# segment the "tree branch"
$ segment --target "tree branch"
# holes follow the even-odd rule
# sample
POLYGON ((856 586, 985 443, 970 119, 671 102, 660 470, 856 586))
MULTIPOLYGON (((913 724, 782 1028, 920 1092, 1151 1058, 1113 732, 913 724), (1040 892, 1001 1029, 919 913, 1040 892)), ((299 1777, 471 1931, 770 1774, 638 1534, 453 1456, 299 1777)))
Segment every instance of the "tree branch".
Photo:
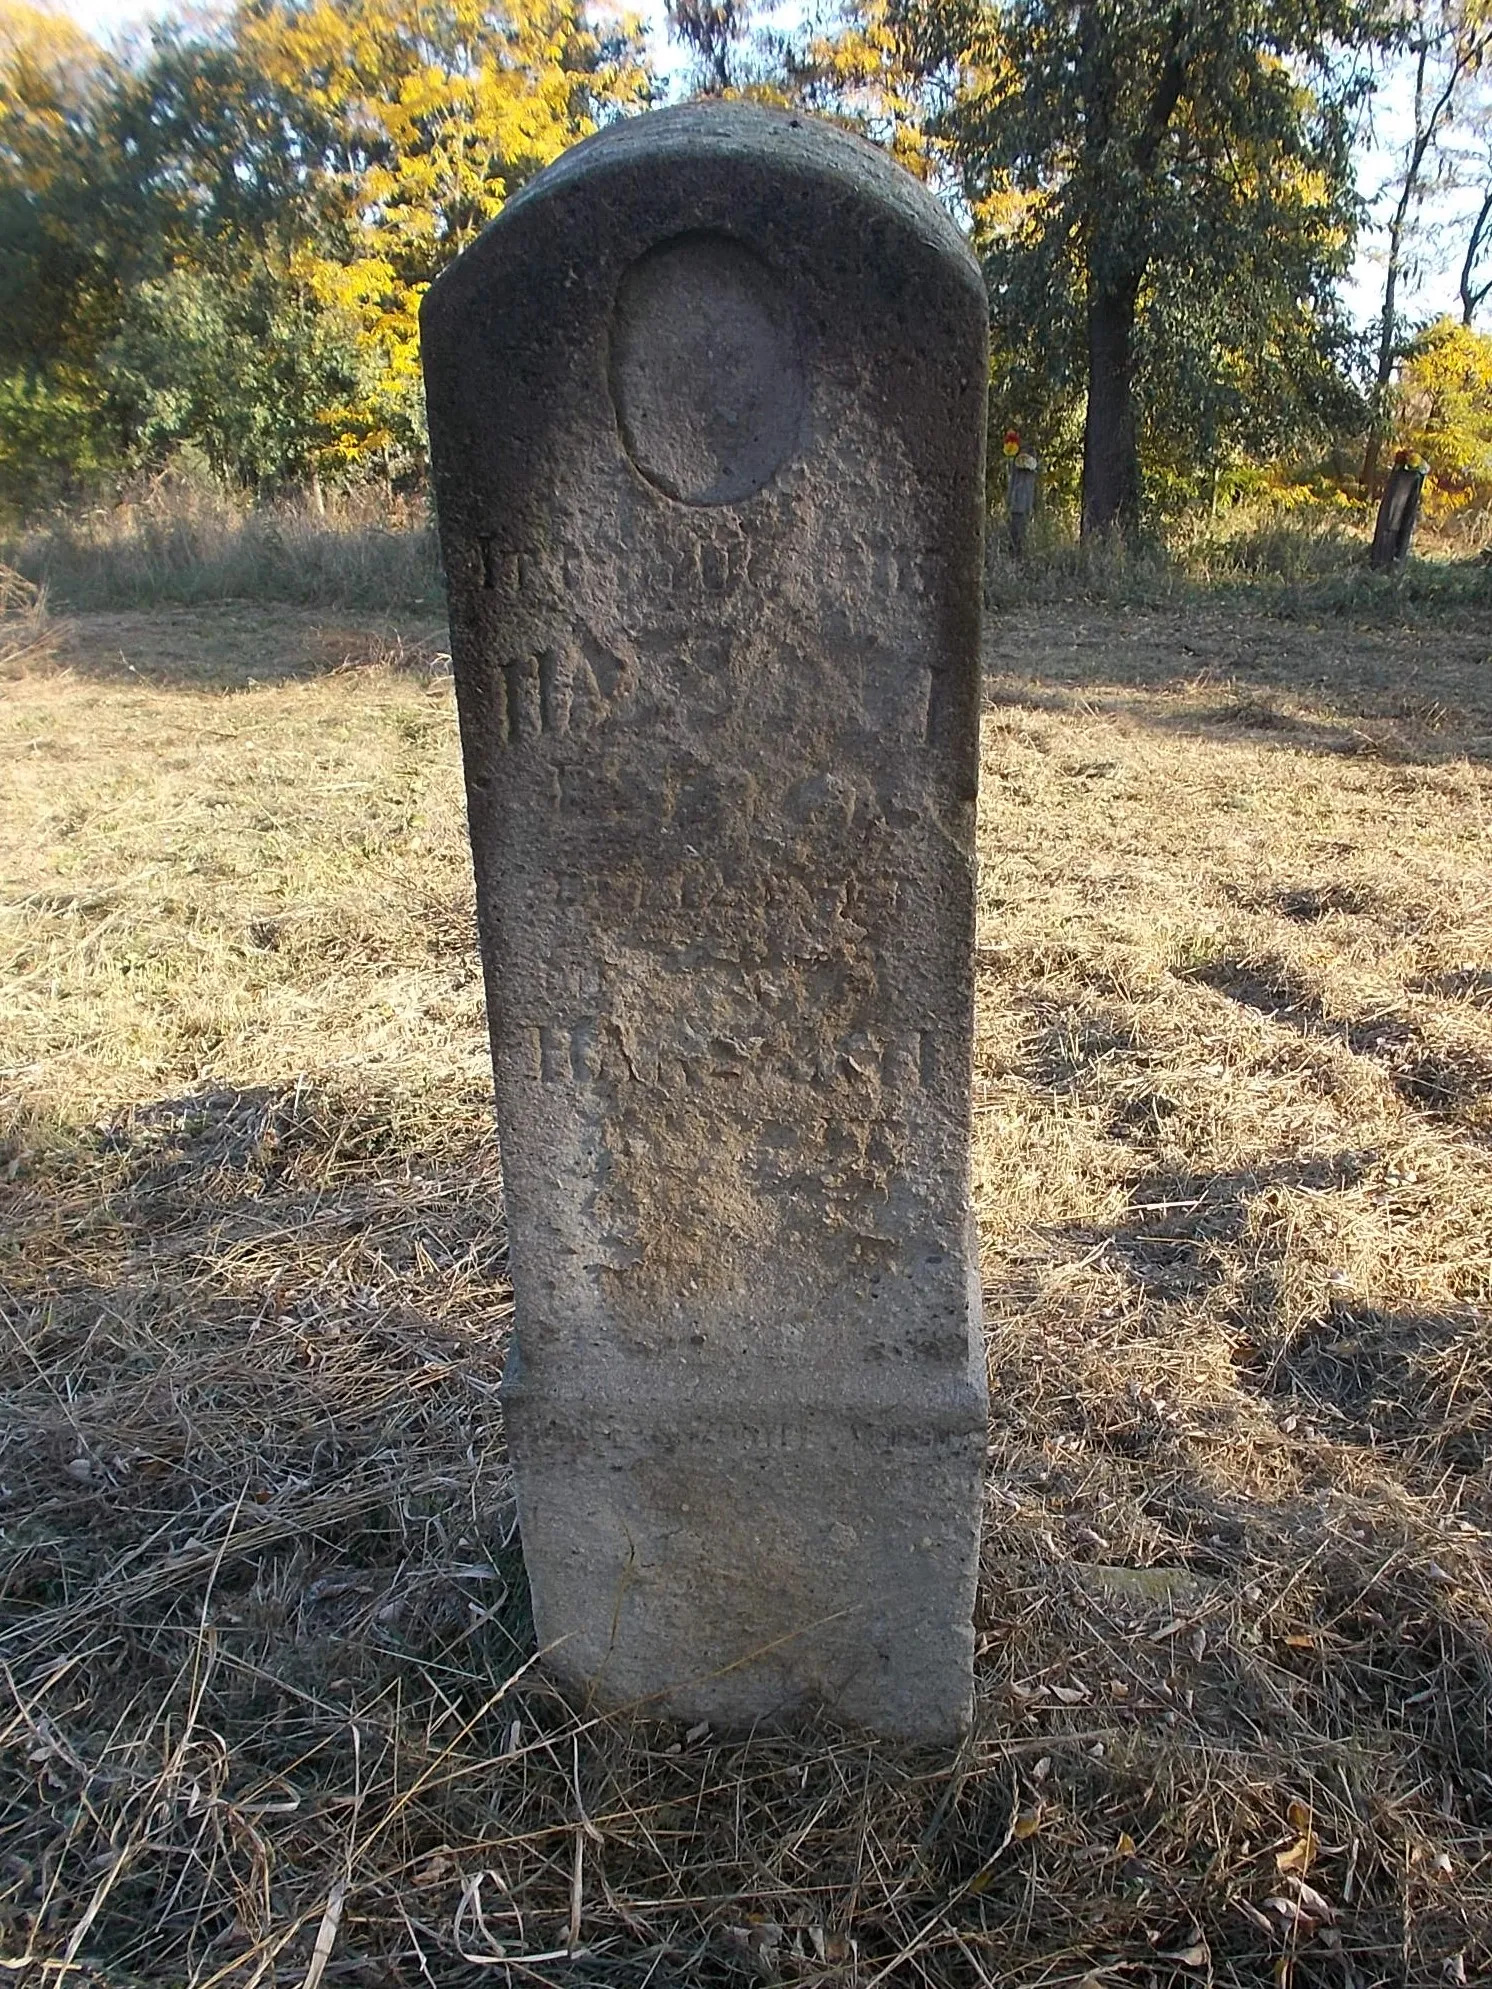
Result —
POLYGON ((1181 98, 1186 83, 1187 61, 1183 51, 1191 23, 1189 13, 1179 12, 1172 16, 1170 27, 1170 46, 1142 128, 1131 151, 1136 165, 1146 173, 1153 168, 1164 136, 1181 98))
POLYGON ((1478 289, 1474 283, 1475 271, 1483 249, 1492 239, 1492 184, 1489 184, 1471 231, 1460 275, 1459 292, 1463 309, 1462 323, 1470 328, 1476 311, 1492 292, 1492 273, 1478 289))

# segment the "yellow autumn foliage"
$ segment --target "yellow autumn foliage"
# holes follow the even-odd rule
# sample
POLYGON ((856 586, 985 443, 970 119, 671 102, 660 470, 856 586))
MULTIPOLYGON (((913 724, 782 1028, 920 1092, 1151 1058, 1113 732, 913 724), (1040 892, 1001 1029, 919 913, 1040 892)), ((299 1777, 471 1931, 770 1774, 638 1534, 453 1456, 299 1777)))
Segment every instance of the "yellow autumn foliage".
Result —
POLYGON ((244 0, 232 27, 240 48, 271 85, 304 103, 326 140, 320 170, 335 186, 342 213, 342 242, 299 248, 292 274, 318 302, 355 323, 362 389, 356 401, 324 410, 326 467, 345 471, 377 458, 410 423, 419 398, 417 309, 432 277, 490 221, 522 183, 594 127, 599 103, 613 111, 644 107, 651 86, 638 19, 603 16, 576 0, 435 0, 244 0))
POLYGON ((1415 340, 1401 370, 1398 391, 1396 444, 1424 457, 1431 464, 1425 499, 1431 514, 1444 516, 1492 506, 1492 336, 1446 317, 1431 324, 1415 340))
POLYGON ((6 177, 34 195, 43 194, 67 158, 70 128, 87 108, 107 73, 109 62, 102 48, 68 16, 18 0, 0 0, 0 158, 6 177))

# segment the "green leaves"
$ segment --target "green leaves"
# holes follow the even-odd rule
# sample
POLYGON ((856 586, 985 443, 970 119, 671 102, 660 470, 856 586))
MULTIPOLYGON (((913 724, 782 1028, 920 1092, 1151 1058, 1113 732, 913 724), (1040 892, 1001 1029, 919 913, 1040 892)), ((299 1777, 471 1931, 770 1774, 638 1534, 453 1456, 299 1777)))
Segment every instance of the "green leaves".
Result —
MULTIPOLYGON (((88 477, 99 463, 150 468, 190 444, 226 483, 252 488, 366 475, 419 476, 425 449, 415 321, 422 293, 441 266, 492 219, 515 189, 604 116, 645 102, 651 85, 636 21, 593 21, 584 0, 243 0, 213 21, 164 21, 132 63, 109 58, 64 21, 0 0, 0 365, 33 384, 11 396, 35 416, 44 403, 63 481, 88 477)), ((23 486, 0 462, 0 502, 35 503, 35 478, 23 486)))
POLYGON ((1003 415, 1054 441, 1086 398, 1085 514, 1100 530, 1133 518, 1140 491, 1136 453, 1188 464, 1196 482, 1244 449, 1275 445, 1344 406, 1337 360, 1345 335, 1332 287, 1350 255, 1357 210, 1350 169, 1349 118, 1365 84, 1361 54, 1383 30, 1372 0, 1191 0, 1160 10, 1136 0, 993 0, 899 0, 909 48, 950 85, 934 118, 938 136, 957 163, 989 279, 1003 415))

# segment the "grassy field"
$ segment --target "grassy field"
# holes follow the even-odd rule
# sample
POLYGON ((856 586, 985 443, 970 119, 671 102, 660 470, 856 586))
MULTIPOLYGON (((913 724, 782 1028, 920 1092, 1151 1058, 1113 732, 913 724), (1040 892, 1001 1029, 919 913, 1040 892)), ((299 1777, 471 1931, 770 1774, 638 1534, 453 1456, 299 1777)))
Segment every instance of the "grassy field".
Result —
POLYGON ((0 714, 4 1148, 0 1148, 0 1972, 21 1984, 718 1985, 1430 1985, 1487 1979, 1492 1949, 1492 622, 1434 629, 1278 620, 1205 601, 1120 611, 1060 597, 992 619, 984 758, 976 1139, 993 1401, 976 1729, 954 1760, 830 1730, 748 1741, 575 1716, 536 1676, 495 1394, 509 1312, 452 705, 438 625, 233 604, 43 619, 15 602, 0 714))

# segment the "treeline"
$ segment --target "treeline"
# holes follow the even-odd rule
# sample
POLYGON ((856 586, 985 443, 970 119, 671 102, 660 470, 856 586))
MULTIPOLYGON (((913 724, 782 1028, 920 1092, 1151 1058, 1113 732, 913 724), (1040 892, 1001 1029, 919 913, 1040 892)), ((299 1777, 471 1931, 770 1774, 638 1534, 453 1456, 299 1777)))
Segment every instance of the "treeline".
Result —
POLYGON ((653 89, 637 25, 603 29, 579 0, 522 0, 500 11, 465 0, 246 0, 209 25, 166 22, 133 57, 107 53, 63 18, 5 0, 0 29, 0 474, 13 505, 76 489, 102 473, 159 466, 186 449, 222 482, 259 492, 353 477, 418 478, 425 448, 417 343, 417 306, 426 286, 524 181, 602 119, 647 106, 653 89))
MULTIPOLYGON (((855 0, 785 34, 755 28, 742 0, 673 0, 672 29, 691 54, 693 88, 797 105, 853 123, 938 187, 966 227, 988 275, 995 360, 991 418, 1041 450, 1051 490, 1101 534, 1268 479, 1304 491, 1370 484, 1388 444, 1424 449, 1452 503, 1492 499, 1492 342, 1474 324, 1492 286, 1492 0, 855 0), (1382 318, 1366 340, 1348 322, 1339 293, 1363 219, 1363 144, 1375 90, 1393 73, 1408 77, 1414 122, 1387 197, 1389 253, 1382 318), (1427 190, 1450 174, 1468 191, 1459 323, 1406 324, 1400 301, 1427 190)), ((215 15, 165 22, 126 52, 102 48, 61 15, 0 0, 0 509, 20 515, 185 464, 229 489, 264 495, 366 482, 418 489, 425 463, 415 315, 425 286, 532 174, 597 125, 661 99, 639 23, 574 0, 239 0, 215 15)))

